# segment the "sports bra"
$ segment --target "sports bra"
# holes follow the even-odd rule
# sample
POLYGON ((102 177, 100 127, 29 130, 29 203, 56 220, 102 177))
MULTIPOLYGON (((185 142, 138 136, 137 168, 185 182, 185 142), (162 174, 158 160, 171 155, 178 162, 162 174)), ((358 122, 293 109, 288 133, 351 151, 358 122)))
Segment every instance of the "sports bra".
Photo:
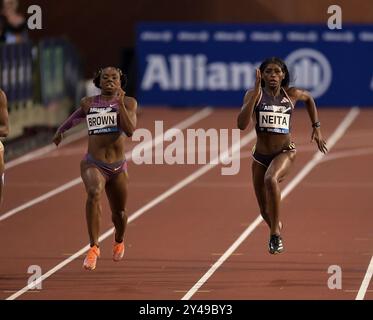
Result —
POLYGON ((286 134, 290 133, 291 125, 291 117, 294 106, 285 89, 281 87, 280 93, 276 98, 267 93, 262 89, 259 100, 254 109, 255 114, 256 118, 256 124, 255 128, 257 133, 265 132, 270 133, 286 134))

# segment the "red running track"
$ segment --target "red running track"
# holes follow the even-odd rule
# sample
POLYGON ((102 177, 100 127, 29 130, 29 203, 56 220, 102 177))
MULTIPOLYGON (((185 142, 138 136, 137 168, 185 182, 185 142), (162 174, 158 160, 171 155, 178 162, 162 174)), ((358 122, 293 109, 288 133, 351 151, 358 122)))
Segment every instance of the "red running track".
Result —
MULTIPOLYGON (((195 179, 176 192, 170 195, 129 223, 126 235, 127 250, 123 262, 115 263, 111 260, 112 236, 101 242, 102 254, 94 273, 82 270, 83 256, 78 257, 42 281, 42 290, 27 290, 16 299, 122 299, 127 300, 182 299, 211 267, 257 217, 259 213, 251 184, 250 155, 253 140, 241 149, 240 174, 229 176, 221 176, 221 164, 215 166, 199 177, 193 176, 204 165, 139 165, 129 162, 130 188, 128 211, 130 215, 190 175, 195 179)), ((373 170, 369 167, 373 159, 373 132, 369 119, 373 118, 373 110, 362 109, 330 151, 294 188, 282 202, 282 217, 285 227, 283 233, 286 252, 272 257, 267 251, 268 229, 262 222, 190 298, 194 299, 355 299, 365 277, 373 252, 373 222, 371 197, 373 184, 373 170), (328 289, 328 267, 338 265, 342 271, 342 289, 328 289)), ((30 276, 27 272, 30 265, 40 265, 43 275, 87 245, 88 239, 85 222, 85 193, 82 183, 78 184, 66 190, 0 221, 0 299, 7 299, 26 286, 30 276)), ((86 149, 86 138, 82 138, 37 158, 6 170, 6 188, 0 216, 80 176, 79 163, 86 149)), ((297 159, 292 171, 283 184, 283 190, 311 160, 317 151, 315 145, 310 143, 310 126, 305 109, 297 109, 293 123, 293 137, 298 149, 297 159)), ((198 112, 197 108, 183 110, 144 108, 138 126, 154 131, 154 120, 163 120, 165 128, 169 128, 198 112)), ((193 124, 188 128, 234 128, 237 112, 231 109, 217 109, 193 124)), ((328 139, 349 113, 350 109, 320 109, 324 137, 328 139)), ((105 198, 101 229, 103 233, 112 227, 108 205, 105 198)), ((364 299, 373 299, 371 282, 364 292, 364 299)), ((136 144, 128 141, 128 151, 136 144)))

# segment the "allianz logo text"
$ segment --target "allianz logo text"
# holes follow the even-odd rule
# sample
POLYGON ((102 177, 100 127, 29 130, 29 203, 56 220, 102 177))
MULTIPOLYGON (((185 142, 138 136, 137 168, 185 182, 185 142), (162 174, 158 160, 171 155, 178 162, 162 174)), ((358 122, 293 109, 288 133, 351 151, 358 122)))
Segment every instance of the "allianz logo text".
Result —
POLYGON ((309 48, 302 48, 292 52, 287 56, 286 61, 291 76, 294 80, 294 86, 308 90, 314 98, 318 98, 324 94, 329 88, 332 81, 332 68, 327 58, 319 51, 309 48))
POLYGON ((149 54, 146 59, 147 63, 141 85, 141 90, 152 90, 156 85, 162 90, 228 90, 244 90, 248 88, 253 87, 255 79, 255 69, 259 63, 254 64, 249 62, 225 62, 221 61, 213 62, 209 62, 207 56, 203 54, 193 55, 188 54, 180 55, 173 54, 167 57, 160 54, 149 54))
MULTIPOLYGON (((161 54, 150 54, 146 56, 145 67, 141 83, 141 90, 146 91, 157 89, 164 91, 234 91, 247 90, 254 87, 255 79, 255 69, 259 66, 260 62, 237 61, 209 61, 209 57, 204 54, 172 54, 168 56, 161 54)), ((314 97, 317 98, 324 94, 329 87, 332 79, 332 72, 330 64, 326 57, 319 51, 309 48, 301 48, 290 53, 285 59, 290 71, 291 78, 294 82, 293 85, 303 89, 309 90, 314 97)))

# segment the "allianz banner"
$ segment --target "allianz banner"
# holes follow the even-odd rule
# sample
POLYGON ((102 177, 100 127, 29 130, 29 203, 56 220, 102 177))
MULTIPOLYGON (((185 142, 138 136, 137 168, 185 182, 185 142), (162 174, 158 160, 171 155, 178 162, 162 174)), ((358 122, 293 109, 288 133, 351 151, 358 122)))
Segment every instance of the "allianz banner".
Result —
POLYGON ((264 59, 274 56, 284 59, 289 68, 291 85, 310 91, 319 106, 373 106, 373 25, 343 25, 342 30, 329 30, 326 25, 274 25, 230 24, 184 24, 144 23, 137 26, 138 99, 142 105, 197 106, 201 105, 222 106, 240 106, 246 90, 254 86, 256 69, 264 59))

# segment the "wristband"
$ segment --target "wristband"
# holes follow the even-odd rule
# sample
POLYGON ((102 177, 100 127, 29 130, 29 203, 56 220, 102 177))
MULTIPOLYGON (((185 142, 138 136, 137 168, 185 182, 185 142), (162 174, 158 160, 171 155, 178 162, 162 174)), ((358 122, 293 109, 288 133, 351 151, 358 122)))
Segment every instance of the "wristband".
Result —
POLYGON ((314 128, 319 128, 321 126, 320 121, 318 121, 312 124, 313 129, 314 128))

